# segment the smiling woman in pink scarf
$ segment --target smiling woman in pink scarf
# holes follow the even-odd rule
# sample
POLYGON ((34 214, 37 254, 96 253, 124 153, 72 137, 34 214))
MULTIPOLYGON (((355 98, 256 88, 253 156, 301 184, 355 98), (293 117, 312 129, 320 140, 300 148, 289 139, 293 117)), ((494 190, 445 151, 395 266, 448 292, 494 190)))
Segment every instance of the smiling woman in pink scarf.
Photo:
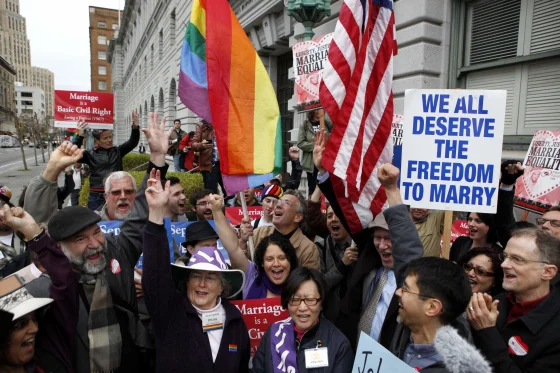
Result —
POLYGON ((292 272, 287 280, 282 292, 281 299, 282 307, 288 309, 290 317, 272 324, 264 336, 253 359, 253 366, 252 373, 273 373, 290 372, 303 373, 309 370, 314 373, 348 372, 352 370, 354 355, 348 340, 331 322, 322 316, 322 312, 327 300, 328 289, 322 274, 316 270, 304 267, 300 267, 292 272))

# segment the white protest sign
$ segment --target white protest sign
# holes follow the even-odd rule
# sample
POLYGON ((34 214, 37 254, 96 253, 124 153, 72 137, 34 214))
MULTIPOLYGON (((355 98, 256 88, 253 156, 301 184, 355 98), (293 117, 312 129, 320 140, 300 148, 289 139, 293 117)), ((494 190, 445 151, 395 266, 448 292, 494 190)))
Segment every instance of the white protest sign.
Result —
POLYGON ((416 373, 417 371, 402 361, 369 336, 363 332, 361 332, 353 366, 352 373, 368 373, 372 372, 379 373, 416 373))
POLYGON ((403 142, 401 176, 401 193, 404 203, 420 208, 491 213, 496 213, 507 92, 503 90, 424 90, 412 89, 405 92, 405 102, 403 136, 403 142))

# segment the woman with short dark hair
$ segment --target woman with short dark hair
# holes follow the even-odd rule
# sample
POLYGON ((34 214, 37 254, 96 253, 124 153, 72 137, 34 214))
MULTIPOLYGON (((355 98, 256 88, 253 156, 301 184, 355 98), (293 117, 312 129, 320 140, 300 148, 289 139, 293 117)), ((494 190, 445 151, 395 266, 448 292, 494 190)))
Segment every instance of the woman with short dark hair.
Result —
POLYGON ((272 324, 264 336, 253 359, 253 373, 278 373, 292 369, 300 373, 317 371, 322 373, 339 372, 351 372, 353 363, 354 354, 347 338, 328 320, 322 316, 322 311, 327 301, 328 288, 322 274, 317 270, 304 267, 300 267, 293 271, 287 280, 281 295, 281 303, 283 307, 288 309, 290 318, 272 324), (310 362, 312 354, 314 362, 310 362), (316 370, 310 368, 321 368, 316 370))
POLYGON ((466 252, 456 263, 463 267, 469 279, 473 293, 487 293, 494 296, 500 293, 504 292, 502 285, 504 275, 501 266, 502 262, 500 259, 500 251, 491 248, 483 247, 477 247, 466 252))
POLYGON ((217 232, 224 247, 228 253, 233 268, 238 269, 244 272, 246 280, 243 289, 243 299, 258 299, 279 297, 290 273, 299 266, 295 249, 289 240, 280 236, 272 235, 261 240, 255 250, 254 261, 249 260, 246 254, 239 246, 237 237, 228 223, 222 211, 223 203, 223 197, 216 195, 209 196, 217 232))

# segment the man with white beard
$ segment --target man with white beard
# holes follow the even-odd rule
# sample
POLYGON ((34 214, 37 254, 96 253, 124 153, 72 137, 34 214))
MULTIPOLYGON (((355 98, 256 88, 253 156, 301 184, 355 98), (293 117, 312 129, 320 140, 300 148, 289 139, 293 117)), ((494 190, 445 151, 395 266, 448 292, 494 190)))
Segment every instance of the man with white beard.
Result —
POLYGON ((104 184, 105 192, 105 200, 106 202, 101 208, 96 211, 104 221, 111 220, 123 220, 129 215, 133 208, 136 194, 136 182, 132 175, 124 171, 118 171, 110 174, 106 179, 104 184))
MULTIPOLYGON (((157 114, 150 114, 149 129, 144 129, 151 151, 148 172, 137 193, 133 210, 120 225, 120 234, 103 233, 97 223, 101 220, 100 216, 85 207, 75 206, 65 208, 53 214, 49 211, 45 211, 53 197, 52 189, 47 185, 42 188, 39 184, 32 200, 26 199, 26 210, 37 221, 41 221, 35 216, 42 216, 48 223, 48 234, 60 247, 77 273, 79 295, 79 312, 73 361, 75 372, 106 372, 110 371, 131 372, 141 371, 139 364, 142 360, 136 345, 139 341, 138 336, 143 333, 139 328, 137 300, 134 279, 134 268, 142 252, 142 229, 147 221, 148 211, 144 192, 150 171, 159 173, 161 178, 165 178, 168 166, 165 162, 168 144, 168 133, 164 133, 165 121, 157 124, 157 114), (28 203, 32 201, 40 207, 28 203)), ((69 143, 64 143, 52 155, 44 175, 50 172, 57 175, 68 166, 79 161, 83 152, 69 143)))

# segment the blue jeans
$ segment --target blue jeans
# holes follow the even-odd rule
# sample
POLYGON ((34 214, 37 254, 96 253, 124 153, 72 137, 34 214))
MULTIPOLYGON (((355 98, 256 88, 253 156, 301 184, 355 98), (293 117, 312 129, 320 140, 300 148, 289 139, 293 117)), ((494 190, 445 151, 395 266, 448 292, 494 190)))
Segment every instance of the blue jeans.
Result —
POLYGON ((174 154, 173 157, 175 172, 184 172, 184 168, 183 164, 180 163, 181 154, 174 154))
POLYGON ((94 211, 105 204, 105 200, 104 193, 92 192, 90 190, 90 193, 88 199, 88 207, 89 209, 94 211))

